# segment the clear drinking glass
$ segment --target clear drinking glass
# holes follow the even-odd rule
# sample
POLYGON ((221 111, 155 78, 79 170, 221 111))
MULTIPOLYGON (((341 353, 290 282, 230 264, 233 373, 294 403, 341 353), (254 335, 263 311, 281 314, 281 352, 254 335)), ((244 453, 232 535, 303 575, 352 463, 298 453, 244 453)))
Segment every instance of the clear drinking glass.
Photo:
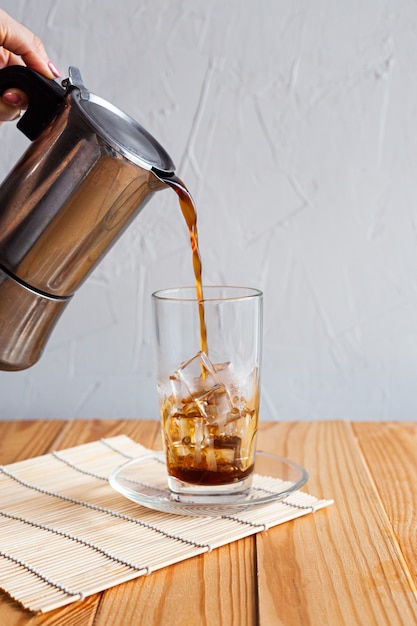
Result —
POLYGON ((169 487, 174 497, 180 501, 209 502, 231 502, 245 496, 251 484, 255 455, 258 424, 262 319, 262 293, 257 289, 242 287, 206 287, 203 301, 197 300, 195 288, 189 287, 162 290, 153 294, 157 350, 158 394, 163 439, 165 448, 169 487))

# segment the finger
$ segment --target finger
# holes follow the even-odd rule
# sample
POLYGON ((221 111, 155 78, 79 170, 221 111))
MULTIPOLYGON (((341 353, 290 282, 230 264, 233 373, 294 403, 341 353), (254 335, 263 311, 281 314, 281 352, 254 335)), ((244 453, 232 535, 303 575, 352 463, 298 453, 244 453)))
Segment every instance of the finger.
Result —
POLYGON ((10 65, 24 65, 24 63, 22 59, 18 56, 0 47, 0 68, 6 67, 10 65))
POLYGON ((0 122, 14 120, 20 117, 21 111, 22 109, 27 108, 27 99, 24 93, 18 90, 12 90, 10 89, 5 92, 0 99, 0 122))
POLYGON ((28 106, 28 99, 25 93, 18 89, 11 88, 7 90, 3 93, 1 98, 4 104, 20 109, 26 109, 28 106))
POLYGON ((20 118, 20 110, 17 109, 13 107, 6 107, 1 101, 0 104, 0 125, 4 122, 8 122, 16 120, 20 118))
POLYGON ((28 29, 13 19, 6 13, 0 9, 0 46, 21 58, 27 66, 41 73, 49 78, 54 78, 60 75, 59 71, 56 68, 49 60, 41 40, 28 29))

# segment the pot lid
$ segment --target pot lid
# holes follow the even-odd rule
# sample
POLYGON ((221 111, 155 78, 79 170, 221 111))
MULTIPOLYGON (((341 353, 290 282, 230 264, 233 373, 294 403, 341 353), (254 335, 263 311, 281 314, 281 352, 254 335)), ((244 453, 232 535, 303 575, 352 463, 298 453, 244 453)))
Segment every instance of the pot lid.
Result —
POLYGON ((150 133, 132 118, 122 111, 105 100, 89 92, 83 84, 80 72, 76 67, 69 67, 69 78, 62 82, 71 92, 72 98, 81 111, 85 119, 98 135, 106 141, 112 148, 137 165, 148 170, 154 169, 165 174, 174 173, 175 165, 166 151, 150 133))

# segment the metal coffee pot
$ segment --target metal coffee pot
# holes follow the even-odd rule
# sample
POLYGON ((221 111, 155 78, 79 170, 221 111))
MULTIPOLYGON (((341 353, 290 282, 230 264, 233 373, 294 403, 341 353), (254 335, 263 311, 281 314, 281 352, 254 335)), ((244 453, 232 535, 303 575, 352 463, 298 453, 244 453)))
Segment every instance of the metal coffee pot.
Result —
POLYGON ((175 167, 169 155, 147 131, 131 118, 111 104, 91 93, 84 86, 78 69, 70 66, 69 77, 60 85, 23 66, 13 66, 0 70, 0 94, 11 88, 19 88, 27 94, 30 105, 16 126, 33 142, 0 187, 0 370, 20 370, 31 366, 38 360, 56 322, 78 287, 86 278, 156 191, 168 187, 164 180, 173 175, 175 167))

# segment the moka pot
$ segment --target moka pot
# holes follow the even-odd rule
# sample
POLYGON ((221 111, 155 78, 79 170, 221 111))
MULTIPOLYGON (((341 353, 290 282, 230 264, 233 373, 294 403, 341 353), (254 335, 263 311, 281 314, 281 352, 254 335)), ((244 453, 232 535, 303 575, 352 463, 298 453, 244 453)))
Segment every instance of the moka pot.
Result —
POLYGON ((23 66, 11 66, 0 71, 0 94, 11 88, 19 88, 27 94, 30 105, 16 126, 33 142, 0 187, 0 370, 20 370, 32 366, 39 358, 56 322, 75 292, 156 191, 168 187, 164 180, 173 175, 175 168, 171 158, 157 141, 138 123, 108 102, 89 92, 84 86, 78 69, 70 66, 69 77, 60 85, 23 66))

